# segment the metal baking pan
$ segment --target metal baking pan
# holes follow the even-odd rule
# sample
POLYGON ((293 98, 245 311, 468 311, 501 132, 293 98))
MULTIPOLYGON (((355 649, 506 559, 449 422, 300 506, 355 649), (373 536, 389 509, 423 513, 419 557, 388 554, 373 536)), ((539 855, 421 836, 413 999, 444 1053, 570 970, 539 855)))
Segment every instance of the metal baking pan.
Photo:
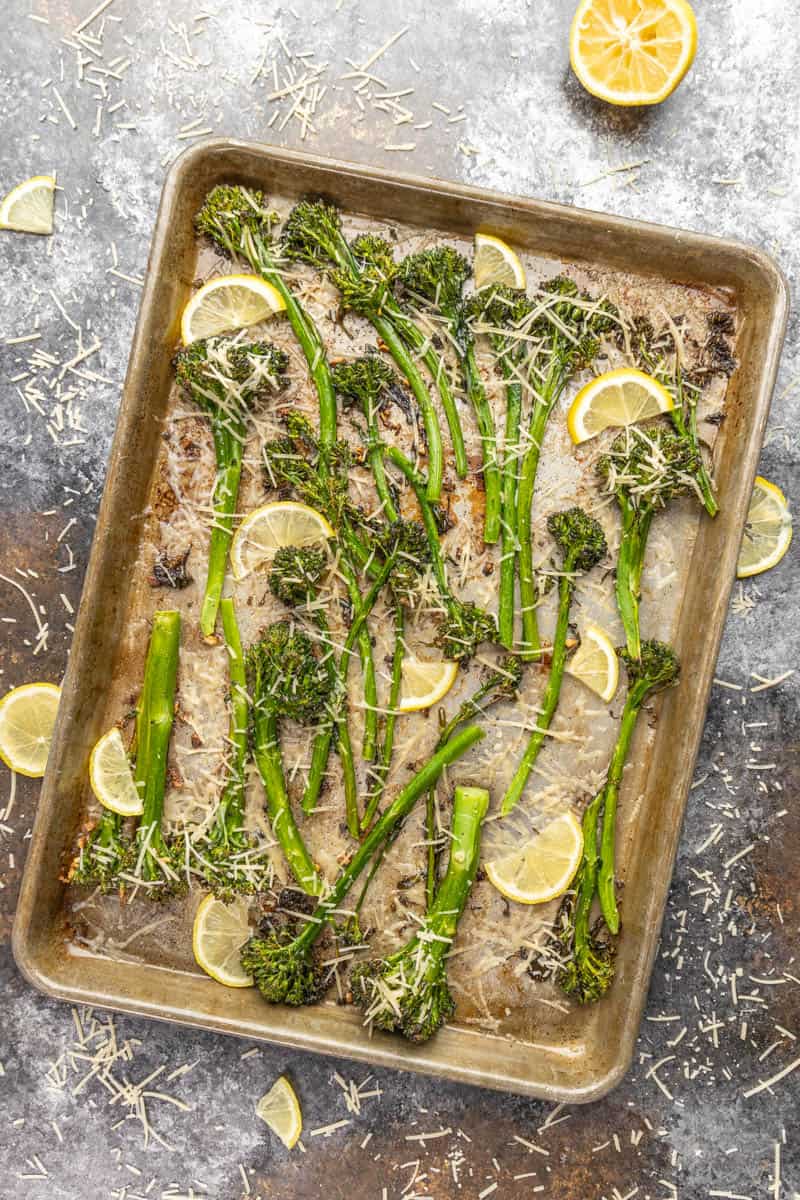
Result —
POLYGON ((43 992, 69 1001, 117 1009, 558 1101, 579 1102, 597 1099, 622 1079, 631 1059, 653 961, 768 410, 787 318, 787 287, 773 261, 757 249, 696 234, 232 140, 207 140, 186 151, 171 169, 165 182, 109 467, 51 751, 24 875, 13 937, 15 958, 26 979, 43 992), (71 948, 67 889, 59 879, 86 810, 88 749, 102 730, 107 695, 125 669, 124 634, 142 532, 171 386, 171 365, 181 312, 196 273, 197 251, 192 218, 210 187, 231 180, 289 197, 320 192, 366 218, 469 239, 478 228, 491 230, 522 249, 581 271, 618 272, 666 289, 678 284, 723 297, 736 310, 738 368, 731 381, 714 454, 721 515, 699 523, 686 585, 678 604, 674 638, 683 663, 682 683, 662 701, 658 723, 640 768, 641 794, 625 851, 625 929, 620 940, 616 983, 601 1004, 546 1021, 543 1007, 525 1018, 524 1036, 487 1032, 470 1023, 450 1025, 423 1047, 409 1046, 384 1035, 368 1036, 354 1011, 331 1003, 302 1011, 266 1006, 254 990, 227 990, 166 955, 141 964, 111 959, 71 948))

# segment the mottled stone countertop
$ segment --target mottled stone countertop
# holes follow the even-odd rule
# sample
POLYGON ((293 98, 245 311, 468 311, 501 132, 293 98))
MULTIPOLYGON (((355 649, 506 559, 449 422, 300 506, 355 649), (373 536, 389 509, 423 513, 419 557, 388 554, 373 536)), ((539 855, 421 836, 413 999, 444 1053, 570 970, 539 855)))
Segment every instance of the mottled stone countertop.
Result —
MULTIPOLYGON (((0 445, 3 449, 0 483, 0 688, 63 674, 89 548, 164 167, 203 132, 245 137, 739 238, 774 254, 792 283, 800 265, 797 189, 800 169, 797 9, 793 0, 697 0, 700 45, 697 63, 675 97, 656 111, 611 111, 586 96, 569 72, 565 42, 574 0, 456 0, 434 7, 422 0, 295 0, 296 7, 259 0, 110 0, 90 22, 91 0, 5 0, 0 18, 0 192, 32 173, 58 173, 57 232, 51 240, 0 234, 0 445), (288 57, 317 106, 307 126, 291 100, 272 101, 274 57, 283 79, 288 57), (396 35, 371 69, 379 82, 356 96, 346 60, 361 65, 396 35), (36 621, 15 583, 24 583, 38 609, 36 621), (410 90, 378 109, 378 95, 410 90), (46 643, 37 649, 38 621, 47 623, 46 643)), ((547 1200, 791 1199, 800 1195, 800 1054, 798 689, 800 674, 759 691, 759 686, 797 667, 798 556, 791 554, 777 571, 735 588, 683 835, 657 962, 634 1065, 625 1082, 603 1102, 552 1114, 552 1106, 383 1070, 374 1071, 359 1111, 349 1112, 334 1074, 361 1082, 369 1071, 351 1064, 127 1017, 114 1018, 115 1078, 136 1086, 153 1074, 146 1105, 153 1134, 145 1145, 142 1122, 74 1057, 78 1030, 70 1007, 38 996, 22 981, 11 959, 9 929, 39 787, 1 776, 0 820, 0 1200, 136 1200, 140 1197, 279 1198, 543 1197, 547 1200), (305 1136, 305 1152, 287 1153, 254 1116, 254 1102, 283 1070, 291 1074, 301 1098, 307 1131, 346 1120, 328 1136, 305 1136)), ((793 313, 761 466, 764 475, 796 493, 800 378, 797 317, 793 313)), ((101 1034, 84 1013, 82 1029, 110 1042, 112 1027, 101 1034)))

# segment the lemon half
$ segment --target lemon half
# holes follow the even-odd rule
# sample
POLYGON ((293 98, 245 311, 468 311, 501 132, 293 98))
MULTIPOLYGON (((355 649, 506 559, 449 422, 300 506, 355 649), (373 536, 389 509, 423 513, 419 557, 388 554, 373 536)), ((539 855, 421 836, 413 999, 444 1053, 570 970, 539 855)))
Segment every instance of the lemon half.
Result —
POLYGON ((666 99, 681 82, 695 57, 697 45, 697 26, 693 10, 686 0, 582 0, 575 14, 570 35, 570 61, 577 78, 591 94, 614 105, 624 106, 655 105, 666 99))
POLYGON ((18 687, 7 693, 0 701, 0 758, 11 770, 32 778, 39 778, 44 775, 60 697, 60 688, 50 683, 33 683, 18 687))

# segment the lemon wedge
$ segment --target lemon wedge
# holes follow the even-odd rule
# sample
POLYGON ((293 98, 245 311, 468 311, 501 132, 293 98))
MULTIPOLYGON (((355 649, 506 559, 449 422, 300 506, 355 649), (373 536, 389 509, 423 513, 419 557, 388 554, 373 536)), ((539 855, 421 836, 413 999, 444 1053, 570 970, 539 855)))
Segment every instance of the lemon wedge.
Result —
POLYGON ((674 404, 671 395, 656 379, 635 368, 620 368, 603 374, 587 383, 579 392, 572 403, 567 415, 568 430, 574 444, 580 444, 596 436, 606 428, 630 425, 672 411, 674 404))
POLYGON ((39 778, 44 775, 60 697, 60 688, 50 683, 33 683, 10 690, 0 701, 0 758, 13 771, 32 778, 39 778))
POLYGON ((404 713, 420 711, 430 707, 443 699, 452 687, 458 674, 459 667, 457 662, 446 660, 431 662, 423 662, 410 658, 405 658, 402 665, 401 686, 398 711, 404 713))
POLYGON ((0 202, 0 228, 22 232, 44 235, 49 235, 53 233, 54 196, 56 184, 54 176, 40 175, 29 178, 12 189, 0 202))
POLYGON ((577 78, 591 94, 614 105, 631 106, 658 104, 670 96, 684 77, 695 57, 697 45, 697 26, 693 10, 686 0, 581 0, 573 20, 570 37, 570 61, 577 78))
POLYGON ((756 478, 745 527, 737 568, 737 577, 744 578, 759 574, 777 565, 788 551, 793 536, 792 519, 786 498, 780 488, 760 476, 756 478))
POLYGON ((288 1149, 293 1148, 302 1133, 302 1115, 299 1101, 291 1084, 285 1076, 280 1076, 272 1087, 256 1104, 256 1113, 281 1140, 288 1149))
POLYGON ((139 815, 143 812, 142 799, 137 789, 120 730, 115 726, 101 737, 92 750, 89 765, 90 783, 95 796, 104 807, 115 813, 124 817, 139 815))
POLYGON ((566 666, 566 673, 585 684, 588 688, 606 702, 610 702, 616 693, 619 680, 619 662, 614 645, 606 632, 598 626, 590 624, 583 629, 580 645, 566 666))
POLYGON ((196 914, 193 927, 193 951, 196 962, 214 980, 228 987, 241 988, 253 986, 253 978, 241 967, 240 952, 251 935, 248 905, 244 897, 237 897, 227 905, 210 894, 202 900, 196 914))
POLYGON ((303 503, 292 501, 275 501, 255 510, 241 522, 232 541, 230 559, 234 579, 240 580, 260 568, 273 557, 277 549, 288 546, 297 547, 320 545, 335 536, 334 530, 322 514, 303 503))
POLYGON ((181 319, 181 336, 185 346, 198 339, 248 327, 266 319, 285 308, 285 303, 279 292, 265 280, 255 275, 238 274, 218 277, 207 282, 191 298, 184 308, 181 319))
POLYGON ((529 905, 547 902, 562 895, 569 887, 579 867, 583 851, 582 827, 572 812, 566 812, 551 822, 540 832, 509 853, 484 864, 487 876, 500 893, 509 900, 529 905))
POLYGON ((477 233, 475 237, 474 276, 475 285, 477 289, 493 284, 522 289, 526 287, 526 274, 523 264, 513 249, 501 239, 489 234, 477 233))

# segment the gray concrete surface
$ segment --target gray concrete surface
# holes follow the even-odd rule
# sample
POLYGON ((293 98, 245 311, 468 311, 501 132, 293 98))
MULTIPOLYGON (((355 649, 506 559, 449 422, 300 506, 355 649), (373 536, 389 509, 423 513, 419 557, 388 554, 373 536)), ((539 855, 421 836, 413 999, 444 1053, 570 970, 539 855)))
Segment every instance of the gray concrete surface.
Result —
MULTIPOLYGON (((300 79, 304 63, 328 64, 317 83, 327 86, 304 142, 311 150, 747 239, 774 253, 792 282, 799 267, 797 190, 800 162, 797 7, 792 0, 697 0, 701 44, 697 63, 677 95, 655 112, 610 111, 586 96, 569 73, 565 43, 574 0, 457 0, 435 7, 421 0, 296 0, 296 8, 262 1, 115 0, 82 30, 93 0, 6 0, 0 15, 0 191, 35 172, 58 171, 57 233, 50 241, 0 233, 0 571, 0 690, 27 680, 60 677, 69 651, 71 613, 78 602, 164 166, 201 130, 300 146, 303 123, 271 100, 273 52, 283 68, 288 47, 300 79), (340 77, 404 29, 372 69, 413 115, 399 126, 340 77), (37 627, 26 601, 9 580, 26 587, 48 625, 47 645, 36 654, 37 627), (65 372, 60 366, 94 346, 101 345, 65 372)), ((16 974, 8 947, 14 903, 38 786, 2 775, 0 930, 0 1200, 135 1200, 139 1197, 281 1198, 544 1197, 548 1200, 701 1200, 706 1197, 791 1200, 800 1190, 800 971, 798 947, 798 679, 753 691, 797 665, 797 554, 777 570, 737 589, 726 632, 693 791, 636 1062, 625 1083, 604 1102, 554 1114, 544 1105, 384 1071, 375 1071, 359 1113, 348 1113, 333 1072, 362 1081, 362 1068, 183 1029, 116 1017, 113 1077, 134 1087, 162 1068, 143 1090, 154 1135, 147 1142, 133 1106, 88 1071, 70 1008, 35 995, 16 974), (254 1102, 281 1071, 289 1072, 302 1099, 307 1131, 349 1118, 331 1134, 305 1137, 305 1153, 284 1151, 253 1116, 254 1102)), ((761 469, 790 493, 796 491, 800 376, 794 315, 761 469)), ((110 1039, 82 1015, 92 1052, 110 1039)))

